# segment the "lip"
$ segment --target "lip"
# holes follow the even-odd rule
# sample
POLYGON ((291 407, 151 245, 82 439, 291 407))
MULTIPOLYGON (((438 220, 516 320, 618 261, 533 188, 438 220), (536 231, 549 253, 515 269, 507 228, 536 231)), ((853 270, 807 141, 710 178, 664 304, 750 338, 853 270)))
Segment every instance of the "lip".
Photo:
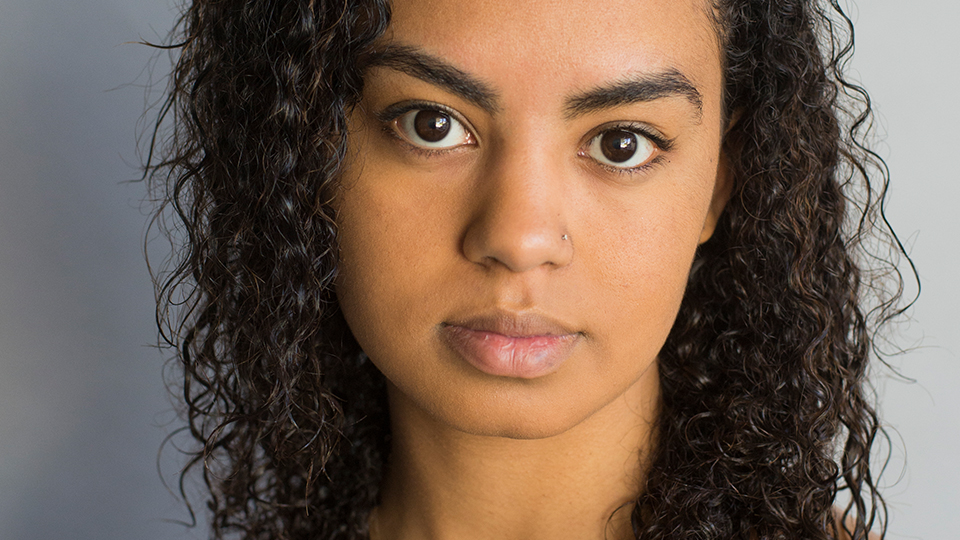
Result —
POLYGON ((515 378, 530 379, 541 377, 555 372, 570 355, 582 335, 553 319, 538 314, 497 312, 492 314, 471 317, 442 323, 440 329, 441 338, 444 343, 475 368, 490 375, 515 378))

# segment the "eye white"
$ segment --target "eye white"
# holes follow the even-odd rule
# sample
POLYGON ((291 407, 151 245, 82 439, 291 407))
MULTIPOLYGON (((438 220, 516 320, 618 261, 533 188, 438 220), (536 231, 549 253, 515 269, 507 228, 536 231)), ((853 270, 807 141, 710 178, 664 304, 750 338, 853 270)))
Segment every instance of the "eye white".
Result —
POLYGON ((625 129, 612 129, 598 134, 589 141, 586 153, 589 157, 606 166, 621 169, 628 169, 635 168, 645 163, 653 156, 657 149, 652 141, 641 134, 625 129))
POLYGON ((450 114, 440 110, 430 109, 417 109, 406 112, 396 120, 397 130, 402 137, 415 146, 433 149, 449 149, 469 143, 472 137, 462 123, 450 114))

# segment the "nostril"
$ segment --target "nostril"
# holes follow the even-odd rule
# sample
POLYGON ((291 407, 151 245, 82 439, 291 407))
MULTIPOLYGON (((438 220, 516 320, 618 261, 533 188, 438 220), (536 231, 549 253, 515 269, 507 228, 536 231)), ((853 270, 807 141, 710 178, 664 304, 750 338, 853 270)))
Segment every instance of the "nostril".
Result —
POLYGON ((514 273, 524 272, 542 266, 559 267, 566 266, 572 259, 573 248, 570 234, 560 234, 555 227, 542 225, 537 227, 515 223, 511 225, 507 223, 486 223, 482 221, 471 224, 463 241, 462 252, 467 259, 484 267, 502 266, 514 273))
POLYGON ((470 214, 465 226, 461 250, 467 259, 484 267, 501 266, 513 272, 523 272, 542 266, 561 267, 570 263, 573 248, 567 218, 570 200, 566 195, 565 179, 569 177, 549 164, 533 162, 527 153, 513 159, 504 157, 496 162, 495 167, 483 175, 484 182, 478 185, 476 196, 470 202, 470 214))

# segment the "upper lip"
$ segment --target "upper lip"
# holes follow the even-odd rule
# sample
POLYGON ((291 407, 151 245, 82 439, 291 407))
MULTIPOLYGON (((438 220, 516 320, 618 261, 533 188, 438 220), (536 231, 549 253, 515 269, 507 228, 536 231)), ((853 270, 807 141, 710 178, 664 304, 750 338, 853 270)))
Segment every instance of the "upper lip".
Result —
POLYGON ((495 333, 510 337, 563 336, 579 333, 566 325, 548 316, 529 312, 516 313, 497 310, 493 312, 453 319, 443 323, 443 326, 456 326, 475 331, 495 333))

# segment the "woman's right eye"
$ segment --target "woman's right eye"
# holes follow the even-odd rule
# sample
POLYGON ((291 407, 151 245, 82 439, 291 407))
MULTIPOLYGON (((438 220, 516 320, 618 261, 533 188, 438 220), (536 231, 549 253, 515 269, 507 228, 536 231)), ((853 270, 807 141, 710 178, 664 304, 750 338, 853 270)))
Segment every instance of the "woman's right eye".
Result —
POLYGON ((398 136, 417 147, 434 150, 445 150, 467 145, 475 144, 472 135, 461 122, 450 114, 440 110, 430 109, 414 109, 404 113, 392 121, 393 127, 398 136))

